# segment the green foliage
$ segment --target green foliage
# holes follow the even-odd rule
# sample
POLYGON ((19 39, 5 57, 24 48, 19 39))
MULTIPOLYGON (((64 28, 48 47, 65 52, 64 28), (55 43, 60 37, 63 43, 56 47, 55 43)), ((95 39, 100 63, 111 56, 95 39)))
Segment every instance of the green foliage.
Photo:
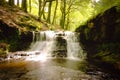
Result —
POLYGON ((120 4, 120 0, 103 0, 99 1, 99 2, 94 4, 95 15, 96 14, 97 14, 101 13, 110 8, 114 6, 118 6, 120 4))
POLYGON ((36 29, 40 30, 42 25, 43 24, 38 21, 34 20, 34 18, 32 18, 29 16, 20 16, 19 19, 20 20, 16 23, 18 24, 26 30, 36 30, 36 29))
MULTIPOLYGON (((66 18, 69 13, 70 16, 69 21, 69 25, 65 27, 70 27, 66 29, 70 30, 74 31, 76 28, 77 27, 81 24, 82 24, 90 17, 92 13, 91 12, 92 8, 89 6, 92 6, 88 3, 90 3, 90 0, 84 0, 86 1, 82 0, 75 0, 77 1, 73 0, 67 0, 67 2, 66 7, 67 5, 66 11, 66 13, 68 9, 71 5, 71 8, 70 13, 69 11, 66 15, 66 18)), ((32 6, 32 9, 30 13, 34 15, 38 16, 38 12, 39 4, 37 0, 32 0, 32 4, 31 2, 32 6)), ((62 14, 61 16, 60 6, 61 2, 59 1, 57 9, 55 24, 59 25, 60 21, 62 14)), ((53 2, 51 16, 51 22, 52 20, 54 15, 53 15, 55 10, 55 6, 56 2, 54 0, 53 2)), ((44 13, 46 17, 48 13, 47 11, 46 13, 44 13)), ((47 9, 48 5, 46 5, 45 9, 47 9)), ((28 13, 29 11, 29 4, 28 6, 28 13)), ((41 19, 46 20, 44 18, 41 19)), ((67 23, 64 24, 67 25, 67 23)))
POLYGON ((49 30, 55 30, 55 27, 53 25, 49 25, 49 30))
MULTIPOLYGON (((73 31, 81 25, 85 24, 89 19, 93 18, 100 13, 102 13, 106 10, 114 6, 118 6, 120 4, 120 0, 65 0, 66 2, 65 14, 65 18, 66 18, 64 22, 65 22, 64 26, 65 25, 64 29, 70 30, 73 31)), ((28 13, 33 14, 31 15, 39 16, 38 11, 39 13, 39 2, 38 2, 39 0, 31 0, 31 11, 30 8, 29 0, 27 0, 28 6, 27 4, 27 9, 28 13)), ((58 0, 58 3, 56 13, 56 18, 54 22, 54 25, 60 25, 61 15, 62 17, 61 6, 61 1, 63 0, 58 0)), ((48 21, 47 20, 49 5, 48 6, 49 2, 47 2, 44 9, 44 17, 40 18, 44 21, 48 21)), ((56 4, 56 1, 53 1, 52 3, 50 21, 51 21, 50 24, 53 21, 55 8, 56 4)), ((31 20, 31 21, 28 21, 27 24, 30 22, 30 23, 31 26, 35 25, 33 24, 35 23, 31 23, 31 22, 35 22, 31 20)), ((42 1, 41 3, 43 9, 43 2, 46 0, 41 0, 42 1)), ((26 26, 26 25, 21 23, 22 26, 26 26)), ((41 26, 36 26, 39 28, 41 28, 41 26)), ((118 11, 120 11, 120 8, 118 8, 118 11)), ((20 4, 22 4, 21 2, 20 4)))
MULTIPOLYGON (((30 13, 36 16, 38 16, 38 9, 39 5, 38 7, 38 1, 34 0, 32 0, 31 7, 32 5, 31 10, 32 8, 31 12, 29 12, 29 10, 27 11, 30 13)), ((29 7, 27 8, 29 9, 29 7)))
POLYGON ((98 56, 100 60, 101 59, 103 61, 111 63, 116 63, 120 61, 119 57, 120 57, 120 56, 116 55, 118 54, 110 54, 110 52, 108 51, 102 51, 100 52, 96 55, 94 56, 98 58, 98 56))
POLYGON ((119 54, 120 52, 120 43, 110 43, 108 44, 103 44, 98 46, 98 50, 101 51, 102 50, 103 51, 107 51, 105 50, 112 52, 110 53, 115 53, 119 54))
POLYGON ((85 28, 84 32, 85 34, 86 40, 90 39, 89 38, 89 33, 90 29, 89 28, 85 28))
POLYGON ((3 54, 7 54, 9 50, 9 45, 6 43, 1 43, 0 41, 0 55, 3 54))
POLYGON ((116 7, 117 12, 120 12, 120 5, 116 7))
POLYGON ((98 49, 98 53, 95 55, 94 56, 94 57, 102 60, 103 61, 112 63, 116 63, 120 61, 120 57, 119 59, 120 55, 119 52, 120 54, 120 43, 108 43, 110 44, 105 44, 99 45, 97 49, 98 49))
POLYGON ((16 40, 12 40, 9 42, 10 48, 9 46, 9 51, 16 51, 17 45, 18 47, 18 39, 16 40))

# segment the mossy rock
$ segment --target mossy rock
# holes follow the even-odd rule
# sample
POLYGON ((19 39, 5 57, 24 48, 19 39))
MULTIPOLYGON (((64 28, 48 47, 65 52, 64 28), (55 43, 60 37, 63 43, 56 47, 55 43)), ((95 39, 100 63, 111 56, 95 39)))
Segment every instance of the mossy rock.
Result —
POLYGON ((0 54, 7 54, 9 50, 9 45, 5 43, 0 43, 0 54))

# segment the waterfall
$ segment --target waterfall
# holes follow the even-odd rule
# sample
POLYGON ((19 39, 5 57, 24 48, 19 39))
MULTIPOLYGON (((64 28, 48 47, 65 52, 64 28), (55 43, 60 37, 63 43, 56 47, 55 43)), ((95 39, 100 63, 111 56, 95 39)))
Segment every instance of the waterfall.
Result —
POLYGON ((39 53, 43 55, 44 54, 48 56, 55 57, 59 57, 72 58, 76 58, 81 59, 85 58, 86 54, 85 52, 84 54, 84 52, 81 46, 80 47, 79 38, 79 33, 68 31, 40 31, 38 32, 33 32, 33 42, 32 42, 29 50, 27 51, 37 51, 35 52, 39 53))
POLYGON ((65 34, 67 42, 67 49, 68 53, 67 51, 68 57, 73 58, 78 58, 82 59, 85 58, 86 54, 84 50, 82 48, 79 41, 79 33, 67 31, 66 30, 65 34))
POLYGON ((52 48, 53 44, 54 34, 55 36, 54 31, 40 31, 38 32, 33 32, 33 42, 32 42, 29 50, 27 51, 32 51, 42 54, 47 54, 51 53, 52 48))

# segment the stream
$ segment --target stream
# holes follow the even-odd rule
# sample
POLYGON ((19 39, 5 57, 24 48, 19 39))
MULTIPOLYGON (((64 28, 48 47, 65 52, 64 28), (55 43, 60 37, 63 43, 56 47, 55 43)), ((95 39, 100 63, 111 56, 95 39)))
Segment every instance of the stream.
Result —
POLYGON ((28 50, 24 51, 22 51, 10 52, 9 55, 0 58, 0 80, 120 80, 120 76, 113 73, 108 73, 112 71, 107 71, 107 72, 97 66, 87 62, 86 58, 87 54, 86 51, 83 50, 81 43, 79 43, 79 33, 72 32, 68 31, 42 31, 38 32, 33 32, 33 41, 31 44, 31 45, 28 50))

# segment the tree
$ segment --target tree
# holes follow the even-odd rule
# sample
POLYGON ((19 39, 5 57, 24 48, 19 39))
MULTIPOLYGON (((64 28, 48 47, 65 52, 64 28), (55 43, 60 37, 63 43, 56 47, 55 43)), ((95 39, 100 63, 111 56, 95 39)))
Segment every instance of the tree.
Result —
POLYGON ((68 4, 66 11, 66 18, 67 16, 65 28, 67 31, 69 29, 70 19, 70 14, 72 9, 76 2, 75 0, 71 0, 67 1, 67 6, 68 4))
POLYGON ((39 4, 38 15, 39 16, 39 20, 41 20, 41 16, 42 10, 42 0, 38 0, 39 4))
POLYGON ((52 1, 49 1, 48 13, 47 20, 48 23, 51 23, 51 13, 52 1))
POLYGON ((5 2, 5 0, 1 0, 3 1, 0 1, 0 5, 3 5, 5 2))
POLYGON ((58 4, 58 0, 56 0, 56 4, 54 14, 52 24, 55 24, 55 22, 57 11, 58 4))
POLYGON ((27 0, 22 0, 22 8, 26 13, 27 11, 27 0))
POLYGON ((61 14, 62 14, 60 22, 60 25, 64 30, 66 16, 66 0, 61 0, 61 8, 60 6, 61 14))
POLYGON ((46 19, 45 14, 44 15, 44 11, 46 4, 46 0, 41 1, 43 0, 39 0, 39 10, 38 12, 39 20, 41 20, 43 15, 43 19, 47 20, 46 19))
POLYGON ((14 4, 14 0, 9 0, 9 5, 13 6, 14 4))
POLYGON ((17 0, 17 5, 18 7, 20 3, 19 0, 17 0))
POLYGON ((31 4, 31 0, 29 0, 29 11, 31 14, 31 8, 32 10, 31 4))

